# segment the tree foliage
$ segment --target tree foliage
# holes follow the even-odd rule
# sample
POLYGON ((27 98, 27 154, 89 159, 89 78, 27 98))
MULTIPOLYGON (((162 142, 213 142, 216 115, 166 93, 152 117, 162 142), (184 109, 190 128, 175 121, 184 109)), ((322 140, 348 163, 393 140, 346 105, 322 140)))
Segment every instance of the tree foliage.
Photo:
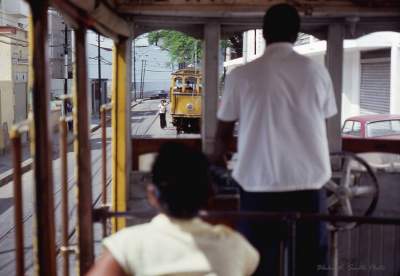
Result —
POLYGON ((195 58, 197 64, 201 60, 202 52, 201 41, 195 39, 180 32, 164 30, 149 33, 148 38, 149 43, 160 47, 165 50, 169 51, 171 58, 173 62, 182 63, 186 65, 195 63, 195 58))
MULTIPOLYGON (((203 54, 201 41, 177 31, 160 30, 148 33, 148 40, 150 44, 158 46, 165 50, 169 51, 172 61, 185 65, 194 64, 196 58, 196 63, 199 64, 201 60, 203 54)), ((234 58, 242 56, 242 33, 235 33, 232 37, 226 40, 221 40, 221 50, 223 54, 228 46, 233 49, 232 53, 234 56, 234 58)))

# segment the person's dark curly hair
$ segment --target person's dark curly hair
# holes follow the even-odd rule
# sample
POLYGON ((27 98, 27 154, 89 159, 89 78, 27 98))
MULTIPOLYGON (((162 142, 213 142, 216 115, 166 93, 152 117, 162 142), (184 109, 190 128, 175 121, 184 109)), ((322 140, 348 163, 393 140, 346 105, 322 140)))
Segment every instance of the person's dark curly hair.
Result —
POLYGON ((268 44, 278 42, 288 42, 293 43, 296 41, 300 27, 300 17, 296 8, 288 4, 277 4, 268 9, 264 16, 263 25, 263 35, 267 43, 268 44))
POLYGON ((152 180, 154 185, 158 191, 158 199, 164 212, 171 217, 180 218, 191 218, 197 215, 200 208, 206 204, 211 191, 210 187, 209 164, 205 155, 200 152, 187 147, 182 144, 174 143, 166 143, 161 148, 152 168, 152 180))

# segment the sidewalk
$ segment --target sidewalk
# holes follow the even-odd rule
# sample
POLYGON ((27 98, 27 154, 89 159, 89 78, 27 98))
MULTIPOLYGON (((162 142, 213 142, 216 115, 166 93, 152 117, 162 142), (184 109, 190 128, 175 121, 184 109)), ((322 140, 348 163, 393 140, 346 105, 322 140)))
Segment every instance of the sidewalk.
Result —
MULTIPOLYGON (((13 175, 13 170, 12 166, 13 158, 12 154, 11 149, 7 149, 5 153, 0 156, 0 187, 1 187, 12 181, 13 175)), ((30 143, 24 143, 21 150, 22 154, 22 172, 25 173, 31 169, 32 161, 30 151, 30 143)), ((59 158, 59 132, 53 132, 51 137, 52 145, 52 160, 59 158)), ((100 123, 100 119, 96 116, 92 116, 91 120, 91 124, 90 126, 91 132, 97 130, 100 123)), ((72 139, 72 133, 69 131, 68 140, 72 139)))
MULTIPOLYGON (((7 150, 4 154, 0 155, 0 187, 1 187, 12 181, 13 175, 13 171, 12 164, 13 158, 11 150, 7 148, 7 150)), ((29 143, 25 143, 22 147, 22 172, 25 173, 31 169, 32 161, 30 151, 30 147, 29 143)), ((59 158, 59 132, 53 132, 51 137, 52 145, 52 160, 59 158)), ((96 115, 92 115, 91 117, 90 132, 92 133, 96 131, 100 128, 100 118, 96 115)), ((131 108, 132 108, 146 100, 147 99, 138 99, 136 102, 132 100, 131 108)), ((69 133, 68 140, 72 139, 72 133, 69 133)))

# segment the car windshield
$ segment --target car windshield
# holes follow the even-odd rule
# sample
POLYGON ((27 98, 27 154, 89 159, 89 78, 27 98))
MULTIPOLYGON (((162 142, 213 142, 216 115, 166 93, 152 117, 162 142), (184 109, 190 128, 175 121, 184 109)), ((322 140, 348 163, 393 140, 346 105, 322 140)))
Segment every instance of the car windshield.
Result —
POLYGON ((370 137, 375 137, 393 135, 400 135, 400 120, 385 120, 387 121, 382 121, 372 122, 368 123, 367 128, 367 136, 370 137))

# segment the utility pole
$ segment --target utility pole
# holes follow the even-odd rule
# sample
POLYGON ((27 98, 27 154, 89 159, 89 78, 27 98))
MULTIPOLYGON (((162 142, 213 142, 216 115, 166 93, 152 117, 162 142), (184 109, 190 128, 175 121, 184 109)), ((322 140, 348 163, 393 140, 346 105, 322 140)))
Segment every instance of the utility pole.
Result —
POLYGON ((133 69, 134 75, 133 73, 134 90, 134 100, 135 102, 137 97, 136 92, 137 94, 136 89, 136 48, 135 41, 137 40, 133 39, 133 69))
MULTIPOLYGON (((64 30, 64 94, 67 95, 68 93, 68 28, 66 22, 64 22, 65 27, 64 30)), ((67 108, 66 101, 63 101, 63 111, 64 115, 67 115, 67 108)))
POLYGON ((143 83, 142 96, 142 100, 144 97, 144 92, 145 82, 145 78, 146 70, 147 60, 144 60, 144 64, 143 75, 143 83))
POLYGON ((101 106, 106 103, 105 99, 105 95, 102 95, 102 91, 101 86, 102 86, 101 79, 101 56, 100 39, 100 34, 98 34, 98 88, 99 102, 99 106, 98 110, 100 113, 101 106))
POLYGON ((140 94, 139 96, 142 100, 144 96, 144 82, 145 78, 146 64, 147 60, 141 60, 141 79, 140 94))

